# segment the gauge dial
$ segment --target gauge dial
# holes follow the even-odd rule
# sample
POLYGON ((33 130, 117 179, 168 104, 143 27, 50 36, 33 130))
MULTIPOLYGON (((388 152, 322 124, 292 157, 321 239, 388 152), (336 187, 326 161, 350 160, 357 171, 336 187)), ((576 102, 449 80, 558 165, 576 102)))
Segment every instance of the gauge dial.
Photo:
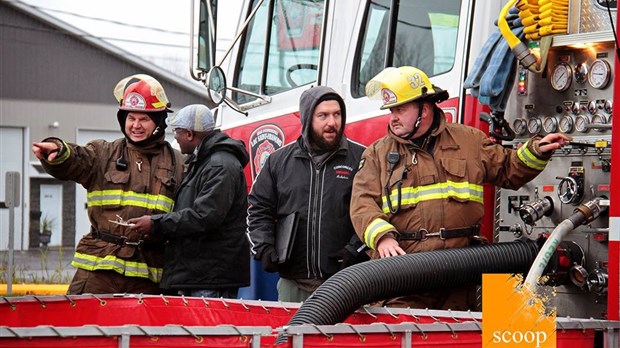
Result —
POLYGON ((572 82, 572 78, 573 74, 572 69, 568 64, 564 63, 560 63, 554 67, 551 77, 551 82, 552 88, 557 91, 562 92, 568 89, 572 82))
POLYGON ((527 123, 525 119, 521 118, 518 118, 513 121, 513 128, 514 132, 518 135, 524 135, 527 129, 527 123))
POLYGON ((547 133, 553 133, 557 131, 558 125, 558 121, 556 117, 552 116, 548 116, 543 119, 543 125, 542 123, 543 130, 547 133))
POLYGON ((565 133, 570 133, 572 132, 574 127, 574 123, 573 118, 569 115, 565 115, 561 117, 559 124, 559 128, 560 132, 565 133))
MULTIPOLYGON (((605 116, 600 114, 597 114, 593 116, 592 117, 591 123, 594 124, 607 124, 607 120, 605 116)), ((603 132, 607 129, 595 128, 593 129, 599 132, 603 132)))
POLYGON ((588 77, 588 81, 593 88, 601 89, 606 87, 610 79, 611 72, 611 68, 609 64, 606 60, 597 59, 591 64, 590 71, 588 77))
POLYGON ((586 62, 582 62, 578 64, 577 64, 574 69, 574 77, 576 82, 582 84, 586 82, 588 78, 588 66, 586 62))
POLYGON ((589 128, 586 127, 591 123, 591 120, 589 116, 583 114, 578 116, 577 117, 575 121, 575 129, 579 132, 585 133, 589 131, 589 128))
POLYGON ((528 122, 528 130, 530 133, 531 134, 537 134, 541 132, 542 127, 542 123, 540 119, 534 118, 536 119, 530 119, 528 122))

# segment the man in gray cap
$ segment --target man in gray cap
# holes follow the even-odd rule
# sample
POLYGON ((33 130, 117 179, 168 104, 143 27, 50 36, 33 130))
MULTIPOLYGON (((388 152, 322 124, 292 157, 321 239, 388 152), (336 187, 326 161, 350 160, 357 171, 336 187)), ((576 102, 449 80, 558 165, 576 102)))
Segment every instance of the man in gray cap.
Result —
POLYGON ((250 285, 250 258, 248 242, 245 236, 247 208, 247 186, 243 169, 250 159, 243 143, 216 129, 211 111, 205 105, 189 105, 167 119, 167 124, 172 128, 182 153, 188 155, 185 161, 186 168, 183 180, 175 196, 174 212, 141 217, 128 220, 139 233, 166 240, 165 263, 160 287, 168 292, 192 296, 236 298, 239 288, 250 285))

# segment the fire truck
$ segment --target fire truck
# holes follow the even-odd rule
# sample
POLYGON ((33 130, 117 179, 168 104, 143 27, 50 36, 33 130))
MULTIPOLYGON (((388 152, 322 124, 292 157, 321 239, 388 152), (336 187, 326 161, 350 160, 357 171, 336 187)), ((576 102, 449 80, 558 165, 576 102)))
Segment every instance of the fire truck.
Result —
MULTIPOLYGON (((511 0, 506 3, 493 1, 427 0, 243 0, 237 33, 231 45, 216 55, 218 25, 236 16, 218 11, 218 0, 200 0, 192 5, 192 76, 206 85, 206 102, 214 109, 218 126, 232 137, 244 141, 251 158, 245 173, 250 187, 268 155, 300 137, 299 98, 304 90, 317 85, 330 86, 343 96, 347 107, 346 136, 367 146, 386 134, 390 110, 380 110, 380 102, 365 96, 365 83, 386 67, 412 65, 428 73, 432 83, 448 91, 450 98, 440 104, 448 120, 481 129, 503 146, 516 149, 535 134, 564 133, 573 139, 557 151, 541 175, 518 190, 484 187, 485 216, 481 231, 493 244, 469 250, 465 258, 472 271, 465 281, 476 282, 483 272, 525 273, 525 283, 552 290, 548 305, 557 309, 557 345, 568 347, 617 347, 619 343, 620 171, 611 164, 620 154, 620 127, 613 131, 614 97, 620 93, 616 30, 617 2, 604 0, 511 0)), ((364 300, 392 290, 363 285, 375 261, 346 268, 327 281, 337 286, 323 286, 304 304, 275 302, 260 288, 274 286, 274 279, 253 266, 253 290, 244 299, 232 300, 125 294, 8 298, 0 299, 0 339, 4 346, 44 346, 52 344, 88 346, 238 346, 242 347, 301 346, 409 347, 414 345, 481 346, 482 313, 470 312, 369 307, 364 300), (368 293, 347 296, 357 288, 369 288, 368 293)), ((454 286, 463 270, 443 270, 428 282, 454 286)), ((425 284, 408 284, 406 291, 425 289, 425 284)), ((457 258, 448 251, 437 258, 457 258)))

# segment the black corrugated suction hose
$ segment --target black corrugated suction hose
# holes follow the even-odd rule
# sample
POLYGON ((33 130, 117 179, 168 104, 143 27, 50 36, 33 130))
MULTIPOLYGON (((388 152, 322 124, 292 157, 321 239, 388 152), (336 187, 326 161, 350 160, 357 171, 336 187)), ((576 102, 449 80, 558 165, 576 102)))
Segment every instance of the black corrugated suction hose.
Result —
POLYGON ((536 243, 530 240, 473 246, 467 248, 449 249, 411 254, 369 261, 351 266, 337 273, 320 286, 303 304, 287 325, 313 324, 318 325, 332 325, 343 321, 362 305, 385 299, 439 289, 459 287, 481 283, 483 273, 526 273, 539 252, 536 243))

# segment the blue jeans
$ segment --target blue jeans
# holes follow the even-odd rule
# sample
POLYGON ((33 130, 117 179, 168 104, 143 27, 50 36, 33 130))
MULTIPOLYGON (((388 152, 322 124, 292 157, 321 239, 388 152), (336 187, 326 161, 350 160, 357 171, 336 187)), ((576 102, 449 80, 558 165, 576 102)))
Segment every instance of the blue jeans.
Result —
POLYGON ((179 294, 194 297, 222 298, 236 299, 238 292, 238 288, 228 288, 224 289, 209 290, 205 289, 199 290, 200 289, 191 290, 179 291, 179 294))

